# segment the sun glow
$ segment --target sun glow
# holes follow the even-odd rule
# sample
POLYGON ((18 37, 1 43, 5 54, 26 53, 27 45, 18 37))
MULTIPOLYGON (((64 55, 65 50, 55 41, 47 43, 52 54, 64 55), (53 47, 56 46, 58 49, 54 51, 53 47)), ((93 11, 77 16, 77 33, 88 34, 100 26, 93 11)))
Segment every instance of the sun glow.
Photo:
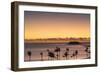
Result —
POLYGON ((64 14, 59 14, 58 12, 58 14, 38 12, 37 13, 35 12, 31 13, 33 12, 25 12, 25 39, 37 39, 42 38, 40 39, 51 38, 62 38, 71 37, 78 38, 82 37, 85 38, 83 37, 87 38, 90 37, 90 25, 89 18, 90 20, 88 13, 87 15, 81 14, 68 14, 70 13, 64 14))

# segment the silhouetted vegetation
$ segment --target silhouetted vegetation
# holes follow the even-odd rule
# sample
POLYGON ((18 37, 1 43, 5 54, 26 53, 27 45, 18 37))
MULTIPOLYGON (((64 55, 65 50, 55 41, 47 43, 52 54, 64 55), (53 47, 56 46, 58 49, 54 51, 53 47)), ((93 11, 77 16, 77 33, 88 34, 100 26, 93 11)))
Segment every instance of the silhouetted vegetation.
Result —
POLYGON ((47 50, 48 54, 48 60, 53 60, 55 58, 55 54, 52 52, 48 50, 50 49, 47 50))
MULTIPOLYGON (((40 51, 39 55, 40 53, 40 59, 39 60, 43 61, 44 60, 59 60, 63 58, 67 60, 72 59, 78 59, 78 58, 80 54, 79 51, 80 53, 79 49, 78 51, 76 47, 75 49, 77 50, 74 50, 72 50, 72 48, 71 48, 69 47, 64 49, 66 50, 62 50, 61 47, 57 46, 54 48, 52 49, 54 50, 50 49, 46 49, 46 52, 42 51, 40 51), (48 59, 46 59, 46 58, 47 58, 48 59)), ((90 58, 90 45, 86 45, 84 50, 84 48, 83 47, 83 51, 85 52, 86 59, 90 58)), ((72 45, 74 45, 71 47, 73 47, 73 48, 74 49, 74 48, 73 46, 75 45, 80 45, 84 47, 84 44, 83 45, 79 42, 75 42, 77 41, 73 42, 69 42, 68 45, 72 45)), ((33 60, 31 59, 32 55, 32 52, 29 50, 28 52, 27 50, 28 60, 29 61, 33 60)))
POLYGON ((65 57, 67 61, 67 59, 69 54, 69 48, 66 48, 66 52, 64 53, 63 57, 65 57))
POLYGON ((42 62, 43 60, 43 52, 40 52, 41 60, 42 62))
POLYGON ((32 55, 31 51, 28 51, 27 53, 29 57, 29 61, 31 61, 31 55, 32 55))
POLYGON ((53 51, 57 52, 56 56, 58 61, 59 58, 60 60, 60 48, 59 47, 55 47, 57 48, 53 51))
POLYGON ((85 50, 87 57, 88 58, 90 58, 90 52, 89 47, 86 47, 85 50))

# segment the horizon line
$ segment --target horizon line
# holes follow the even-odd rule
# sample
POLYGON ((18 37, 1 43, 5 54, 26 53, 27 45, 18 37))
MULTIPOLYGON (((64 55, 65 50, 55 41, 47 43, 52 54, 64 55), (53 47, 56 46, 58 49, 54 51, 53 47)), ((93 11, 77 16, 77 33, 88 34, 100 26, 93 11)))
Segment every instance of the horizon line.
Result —
POLYGON ((48 39, 48 40, 51 39, 90 39, 90 37, 69 37, 63 38, 57 37, 59 38, 42 38, 30 39, 25 39, 24 37, 24 40, 37 40, 48 39))

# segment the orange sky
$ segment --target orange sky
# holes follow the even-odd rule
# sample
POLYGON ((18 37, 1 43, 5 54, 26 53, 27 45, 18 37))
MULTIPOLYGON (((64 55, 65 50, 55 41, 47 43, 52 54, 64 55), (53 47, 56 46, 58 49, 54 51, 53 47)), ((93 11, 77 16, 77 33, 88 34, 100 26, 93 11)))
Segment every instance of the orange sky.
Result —
POLYGON ((74 37, 76 38, 81 37, 90 37, 90 15, 88 14, 82 14, 66 13, 54 13, 46 12, 48 13, 44 12, 39 12, 25 11, 25 15, 24 13, 25 19, 25 39, 32 39, 47 38, 59 38, 74 37))

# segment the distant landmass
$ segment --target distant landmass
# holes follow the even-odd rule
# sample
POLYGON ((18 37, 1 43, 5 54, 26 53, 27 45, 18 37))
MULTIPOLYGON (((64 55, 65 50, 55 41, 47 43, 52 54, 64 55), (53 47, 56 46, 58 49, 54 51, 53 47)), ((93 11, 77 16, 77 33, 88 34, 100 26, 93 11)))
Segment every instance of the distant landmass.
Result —
POLYGON ((73 41, 78 43, 78 42, 82 43, 80 42, 89 42, 90 40, 90 38, 48 38, 44 39, 25 39, 24 41, 27 43, 41 43, 39 42, 44 43, 53 43, 57 42, 58 43, 62 43, 63 42, 64 43, 73 42, 73 41))

